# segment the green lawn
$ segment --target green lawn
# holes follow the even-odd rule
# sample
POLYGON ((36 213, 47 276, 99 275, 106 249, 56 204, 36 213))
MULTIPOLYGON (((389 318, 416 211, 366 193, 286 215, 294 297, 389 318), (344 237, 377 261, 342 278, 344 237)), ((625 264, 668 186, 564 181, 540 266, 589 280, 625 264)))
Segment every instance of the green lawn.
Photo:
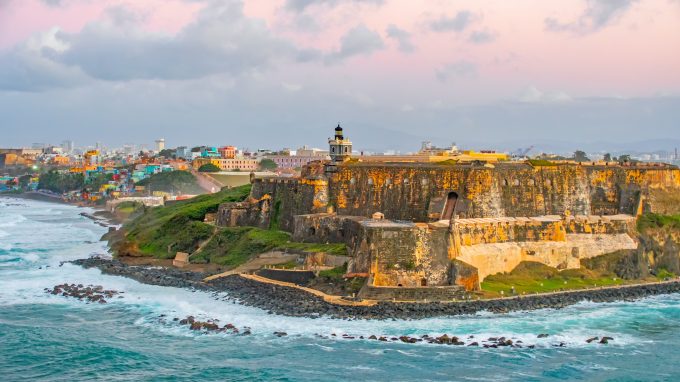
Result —
POLYGON ((502 291, 505 296, 512 295, 513 286, 516 295, 552 292, 563 290, 582 289, 604 286, 623 285, 632 281, 622 279, 614 275, 604 274, 582 268, 578 269, 560 271, 537 262, 523 262, 518 265, 516 269, 509 273, 499 274, 488 276, 481 284, 482 291, 489 297, 500 296, 502 291))

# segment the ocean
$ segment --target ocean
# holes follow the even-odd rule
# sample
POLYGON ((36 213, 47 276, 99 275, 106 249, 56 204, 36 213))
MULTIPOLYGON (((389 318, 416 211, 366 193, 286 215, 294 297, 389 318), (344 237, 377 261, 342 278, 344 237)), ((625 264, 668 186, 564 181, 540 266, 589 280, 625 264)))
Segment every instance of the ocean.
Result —
POLYGON ((125 278, 105 275, 63 262, 106 252, 106 245, 98 240, 106 229, 79 215, 83 208, 21 199, 0 198, 0 381, 346 381, 541 381, 564 380, 608 381, 680 381, 680 295, 657 296, 639 301, 599 304, 583 303, 561 310, 546 310, 498 315, 484 313, 472 316, 405 321, 397 320, 374 321, 295 318, 272 315, 259 309, 216 300, 209 293, 146 285, 125 278), (357 340, 360 335, 438 335, 445 334, 480 340, 503 336, 536 348, 490 348, 357 340), (64 283, 97 285, 123 292, 105 304, 93 304, 47 293, 43 290, 64 283), (252 335, 198 334, 172 320, 190 315, 251 328, 252 335), (614 337, 608 345, 585 342, 589 337, 614 337), (341 334, 349 334, 358 338, 344 340, 341 334), (278 337, 274 332, 286 332, 288 336, 278 337), (547 338, 536 338, 539 333, 550 334, 547 338))

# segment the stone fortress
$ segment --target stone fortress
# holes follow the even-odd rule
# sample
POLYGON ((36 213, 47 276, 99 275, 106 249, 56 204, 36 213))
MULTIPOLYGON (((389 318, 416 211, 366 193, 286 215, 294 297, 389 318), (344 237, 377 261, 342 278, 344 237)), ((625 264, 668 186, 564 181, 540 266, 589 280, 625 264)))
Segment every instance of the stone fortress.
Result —
POLYGON ((487 275, 512 271, 521 261, 535 261, 560 269, 579 268, 581 259, 638 247, 634 238, 636 216, 644 212, 680 213, 680 169, 664 164, 640 164, 503 161, 503 156, 495 153, 448 152, 413 156, 352 156, 352 145, 339 125, 329 143, 331 160, 307 164, 299 178, 253 178, 251 196, 244 202, 220 205, 217 225, 275 228, 291 232, 295 241, 346 244, 348 249, 348 276, 363 276, 369 278, 359 295, 366 298, 426 299, 434 294, 438 298, 459 296, 466 291, 477 290, 487 275))

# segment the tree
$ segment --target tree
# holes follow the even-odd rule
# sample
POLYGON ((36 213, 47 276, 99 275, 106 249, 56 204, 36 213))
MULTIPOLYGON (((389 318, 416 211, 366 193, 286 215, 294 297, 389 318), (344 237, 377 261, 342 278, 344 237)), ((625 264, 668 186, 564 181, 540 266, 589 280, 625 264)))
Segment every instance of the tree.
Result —
POLYGON ((612 157, 610 153, 606 153, 604 156, 603 160, 606 162, 610 162, 612 161, 612 157))
POLYGON ((632 162, 630 155, 624 154, 625 155, 620 155, 618 159, 620 163, 625 163, 632 162))
POLYGON ((85 181, 83 174, 79 173, 62 173, 52 170, 40 176, 38 188, 49 190, 56 193, 63 193, 69 191, 79 190, 83 188, 85 181))
POLYGON ((170 158, 175 158, 176 156, 176 151, 171 149, 162 149, 158 154, 159 157, 170 158))
POLYGON ((19 184, 20 187, 25 189, 26 188, 29 186, 32 176, 29 174, 25 175, 24 175, 18 178, 19 184))
POLYGON ((591 160, 587 157, 587 154, 583 151, 578 150, 574 152, 574 160, 577 162, 587 162, 591 160))
POLYGON ((219 167, 211 163, 207 163, 199 167, 198 171, 201 172, 211 172, 209 173, 216 172, 220 172, 221 170, 219 167))
POLYGON ((260 161, 260 169, 265 171, 269 171, 277 169, 278 166, 273 160, 269 159, 264 159, 260 161))

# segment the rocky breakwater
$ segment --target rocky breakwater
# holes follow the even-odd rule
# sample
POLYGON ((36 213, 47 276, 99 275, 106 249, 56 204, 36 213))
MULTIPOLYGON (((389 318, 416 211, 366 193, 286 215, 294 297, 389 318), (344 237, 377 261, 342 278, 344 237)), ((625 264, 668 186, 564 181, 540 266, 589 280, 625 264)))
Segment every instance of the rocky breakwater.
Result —
POLYGON ((172 320, 177 322, 181 325, 188 326, 190 330, 202 333, 224 333, 246 335, 251 335, 251 330, 248 326, 241 329, 230 323, 225 324, 224 326, 220 326, 218 319, 210 319, 203 321, 198 320, 193 316, 189 316, 183 319, 175 318, 172 320))
POLYGON ((118 260, 114 260, 96 257, 72 261, 73 264, 79 265, 85 268, 98 268, 102 273, 110 275, 127 277, 144 284, 182 288, 195 289, 210 289, 202 280, 208 275, 196 272, 184 271, 174 268, 167 268, 151 266, 130 266, 118 260))
POLYGON ((85 286, 81 284, 68 284, 63 284, 57 285, 52 288, 45 288, 44 292, 54 295, 58 295, 75 298, 82 301, 86 301, 92 303, 98 303, 103 304, 108 303, 106 299, 110 299, 124 292, 120 292, 112 290, 106 290, 101 286, 95 286, 91 285, 85 286))
POLYGON ((506 313, 513 311, 526 311, 549 308, 558 309, 584 301, 601 302, 630 301, 649 296, 680 292, 680 281, 584 290, 487 300, 473 300, 453 302, 410 303, 381 302, 372 306, 351 306, 331 304, 319 297, 295 288, 260 282, 235 275, 221 278, 208 282, 203 282, 205 274, 197 273, 170 268, 139 266, 129 266, 119 261, 96 258, 74 261, 74 263, 86 267, 96 267, 106 274, 125 276, 147 284, 212 291, 216 300, 230 301, 263 309, 273 314, 314 318, 325 316, 341 319, 419 319, 440 316, 471 315, 479 312, 506 313))

